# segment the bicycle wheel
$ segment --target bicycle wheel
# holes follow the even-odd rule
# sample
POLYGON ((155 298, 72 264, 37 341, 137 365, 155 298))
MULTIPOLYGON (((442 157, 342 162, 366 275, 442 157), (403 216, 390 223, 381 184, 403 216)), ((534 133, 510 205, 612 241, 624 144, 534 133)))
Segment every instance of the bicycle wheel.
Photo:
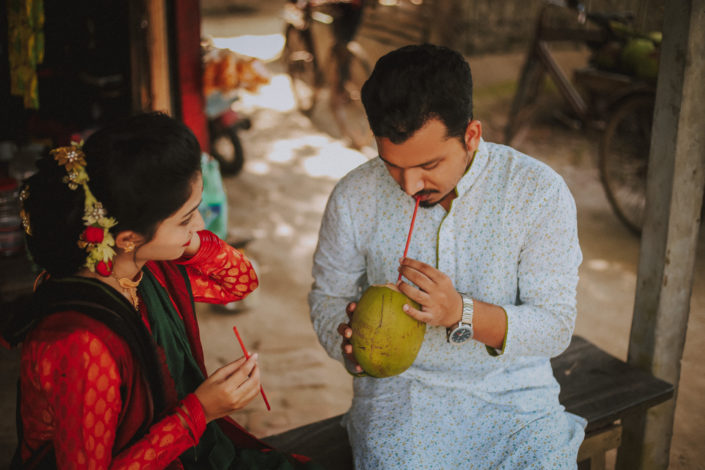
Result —
POLYGON ((361 99, 361 89, 371 72, 371 68, 356 42, 350 42, 342 53, 333 50, 329 63, 330 89, 330 106, 335 121, 342 135, 349 139, 352 147, 359 149, 373 144, 374 140, 361 99))
POLYGON ((288 73, 291 79, 293 95, 299 110, 306 114, 310 114, 316 103, 319 89, 318 66, 309 29, 301 30, 289 24, 286 29, 285 58, 288 73))
POLYGON ((609 202, 618 218, 634 233, 640 235, 645 213, 646 189, 648 163, 654 105, 654 97, 650 95, 638 95, 627 99, 617 107, 608 123, 600 146, 599 167, 601 180, 609 202))

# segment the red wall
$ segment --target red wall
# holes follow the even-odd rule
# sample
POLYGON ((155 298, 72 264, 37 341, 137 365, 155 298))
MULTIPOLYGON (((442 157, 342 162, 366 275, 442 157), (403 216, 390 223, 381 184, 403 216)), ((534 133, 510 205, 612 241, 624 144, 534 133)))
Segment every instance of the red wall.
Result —
POLYGON ((210 152, 206 117, 204 112, 205 104, 202 89, 202 70, 200 44, 201 32, 200 0, 179 0, 173 2, 175 29, 175 43, 178 78, 178 89, 176 93, 177 97, 180 101, 181 115, 182 120, 194 133, 198 139, 203 151, 210 152))

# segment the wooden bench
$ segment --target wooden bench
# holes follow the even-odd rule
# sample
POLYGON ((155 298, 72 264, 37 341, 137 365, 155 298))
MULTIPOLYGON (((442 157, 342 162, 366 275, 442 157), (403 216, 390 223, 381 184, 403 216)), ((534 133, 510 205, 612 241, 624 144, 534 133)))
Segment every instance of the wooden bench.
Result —
MULTIPOLYGON (((672 397, 674 390, 673 386, 606 353, 582 337, 574 336, 568 349, 562 354, 552 360, 554 375, 561 386, 560 401, 569 412, 583 417, 588 421, 585 439, 579 450, 578 459, 580 469, 603 469, 605 465, 605 452, 620 446, 621 440, 621 419, 628 414, 641 412, 672 397)), ((263 439, 276 448, 309 456, 328 469, 348 470, 353 468, 351 451, 346 431, 340 424, 342 415, 330 418, 263 439)))

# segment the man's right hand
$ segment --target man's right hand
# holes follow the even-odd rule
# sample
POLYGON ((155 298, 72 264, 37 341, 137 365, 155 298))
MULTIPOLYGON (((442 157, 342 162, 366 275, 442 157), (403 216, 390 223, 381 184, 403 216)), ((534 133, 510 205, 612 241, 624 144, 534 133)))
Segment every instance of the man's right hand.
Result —
POLYGON ((359 375, 364 374, 362 367, 357 362, 354 357, 352 345, 349 340, 352 336, 352 329, 350 326, 350 322, 357 305, 356 302, 350 302, 345 309, 349 319, 348 323, 340 323, 337 330, 342 338, 342 342, 341 346, 346 368, 351 375, 359 375))

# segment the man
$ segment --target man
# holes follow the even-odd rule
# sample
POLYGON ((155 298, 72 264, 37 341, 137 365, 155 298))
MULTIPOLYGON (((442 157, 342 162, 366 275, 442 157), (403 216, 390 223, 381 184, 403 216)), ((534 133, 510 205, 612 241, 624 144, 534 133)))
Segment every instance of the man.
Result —
POLYGON ((427 45, 405 47, 381 57, 361 93, 380 155, 347 174, 332 191, 323 219, 313 267, 314 283, 309 299, 313 325, 325 350, 356 373, 353 404, 345 420, 357 469, 575 468, 577 452, 583 438, 585 421, 564 411, 558 400, 559 387, 553 376, 549 359, 567 348, 575 325, 578 267, 582 259, 577 237, 575 202, 562 178, 547 166, 508 147, 482 141, 482 124, 472 116, 472 80, 469 66, 460 54, 445 48, 427 45), (355 301, 369 285, 395 282, 400 271, 404 278, 398 289, 421 305, 420 310, 405 306, 406 313, 428 325, 422 346, 413 365, 399 376, 381 379, 366 377, 353 359, 347 314, 354 315, 355 301), (413 196, 422 198, 407 259, 400 259, 415 202, 413 196))

